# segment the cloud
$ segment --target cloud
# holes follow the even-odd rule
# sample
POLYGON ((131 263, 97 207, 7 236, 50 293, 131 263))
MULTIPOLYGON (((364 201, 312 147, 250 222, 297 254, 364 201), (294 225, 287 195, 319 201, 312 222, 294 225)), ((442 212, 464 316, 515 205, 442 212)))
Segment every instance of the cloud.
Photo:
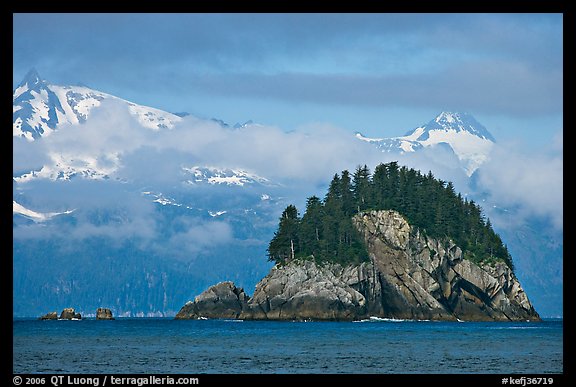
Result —
MULTIPOLYGON (((464 194, 471 193, 467 178, 456 156, 445 147, 439 146, 400 155, 383 153, 370 144, 356 140, 350 132, 328 124, 311 124, 286 133, 281 128, 255 124, 238 129, 224 128, 212 121, 186 117, 172 129, 154 131, 141 127, 121 102, 112 100, 95 110, 86 124, 65 127, 38 142, 22 144, 15 140, 18 155, 14 170, 52 158, 52 168, 58 168, 56 155, 65 154, 79 165, 84 165, 82 160, 96 160, 99 167, 106 166, 112 170, 109 180, 93 181, 77 177, 69 181, 48 182, 41 179, 18 185, 20 192, 26 196, 33 210, 48 212, 76 209, 74 226, 54 227, 18 228, 14 237, 21 238, 65 232, 68 237, 80 240, 93 236, 101 236, 116 240, 135 238, 142 240, 142 246, 153 246, 157 250, 168 244, 181 247, 181 252, 175 251, 174 255, 192 257, 234 240, 231 224, 205 220, 191 212, 189 218, 177 220, 182 227, 165 237, 163 221, 150 197, 141 195, 143 191, 161 192, 165 194, 177 193, 200 205, 203 199, 191 199, 196 195, 205 195, 206 191, 194 190, 183 182, 190 178, 182 167, 202 166, 243 169, 277 183, 288 201, 303 203, 306 197, 316 194, 322 196, 331 177, 345 169, 352 171, 359 165, 367 164, 372 171, 378 163, 398 160, 400 164, 421 170, 424 174, 431 170, 437 178, 454 182, 456 190, 464 194), (98 216, 111 208, 116 215, 103 221, 98 216)), ((491 201, 500 205, 520 208, 519 217, 534 215, 551 217, 557 227, 562 228, 562 153, 563 139, 561 131, 545 152, 527 154, 521 147, 506 143, 495 146, 490 160, 479 169, 479 184, 488 194, 491 201)))
POLYGON ((227 72, 233 62, 235 69, 253 69, 257 71, 279 67, 284 63, 287 69, 295 62, 307 64, 310 68, 320 60, 329 61, 332 66, 345 64, 358 70, 361 61, 353 57, 361 53, 362 58, 375 63, 389 62, 391 58, 404 62, 417 52, 428 51, 456 54, 469 53, 473 49, 480 55, 505 55, 510 58, 542 62, 550 61, 561 50, 562 14, 509 15, 463 14, 84 14, 14 14, 15 57, 18 61, 20 56, 33 55, 58 61, 64 64, 76 58, 110 67, 122 63, 144 65, 146 71, 153 67, 174 68, 185 64, 194 65, 190 70, 227 72), (27 40, 31 35, 37 38, 33 46, 27 40), (59 28, 45 28, 56 24, 59 28), (64 51, 68 57, 59 57, 64 51))
MULTIPOLYGON (((351 169, 371 158, 375 162, 382 154, 370 145, 355 140, 350 133, 328 125, 312 125, 297 131, 287 133, 278 128, 258 125, 251 125, 241 129, 224 128, 212 121, 187 117, 172 129, 153 131, 142 127, 119 101, 106 101, 92 112, 89 120, 81 125, 64 125, 56 132, 40 141, 18 145, 19 157, 25 160, 25 154, 31 152, 35 160, 42 161, 55 174, 62 168, 66 169, 71 165, 78 167, 108 168, 111 172, 106 180, 90 180, 75 175, 68 181, 39 178, 17 184, 17 189, 31 209, 43 212, 75 210, 62 221, 38 225, 20 225, 15 228, 14 238, 67 239, 78 242, 94 237, 105 238, 116 244, 128 239, 139 241, 139 246, 185 259, 189 259, 232 242, 235 238, 230 223, 203 218, 201 212, 191 211, 187 215, 166 223, 164 212, 144 191, 175 193, 195 206, 202 206, 203 199, 194 197, 205 195, 207 190, 195 190, 183 182, 191 177, 185 174, 183 167, 202 166, 243 169, 269 179, 274 184, 291 182, 286 190, 291 197, 301 200, 310 194, 309 187, 323 183, 335 173, 347 168, 351 169)), ((22 160, 20 167, 28 164, 22 160)))
POLYGON ((160 107, 193 108, 194 99, 185 96, 197 94, 226 96, 231 106, 238 98, 256 97, 254 110, 258 110, 258 101, 273 99, 290 104, 296 101, 307 101, 330 106, 334 104, 373 107, 405 106, 412 107, 462 106, 475 112, 503 112, 515 116, 557 113, 562 106, 563 20, 561 14, 268 14, 143 14, 92 14, 82 15, 14 14, 14 76, 17 83, 31 66, 37 66, 53 82, 67 84, 82 81, 110 92, 160 107))
POLYGON ((349 106, 380 107, 389 106, 436 109, 449 106, 449 110, 472 111, 479 113, 520 115, 526 116, 562 113, 563 70, 538 71, 525 64, 492 59, 491 60, 459 61, 433 73, 376 75, 356 74, 323 74, 290 72, 271 74, 240 73, 236 74, 192 76, 187 79, 188 87, 212 95, 273 99, 291 103, 309 103, 335 105, 344 107, 349 106))
POLYGON ((555 135, 549 147, 538 150, 527 150, 516 144, 499 144, 494 147, 489 160, 479 170, 479 186, 489 193, 491 201, 505 207, 518 207, 519 220, 532 216, 543 217, 551 220, 553 225, 560 231, 563 227, 563 171, 562 132, 555 135))
POLYGON ((352 167, 363 162, 378 158, 381 154, 373 148, 354 140, 351 134, 335 127, 320 124, 309 126, 298 131, 286 133, 278 128, 274 128, 262 126, 253 126, 231 133, 226 141, 221 141, 208 148, 204 148, 200 153, 203 157, 213 163, 238 164, 252 170, 262 171, 268 177, 279 179, 293 179, 314 182, 322 181, 328 176, 332 175, 334 171, 352 167))
POLYGON ((14 228, 14 239, 26 239, 33 238, 78 241, 94 237, 105 237, 108 241, 121 243, 125 239, 138 238, 143 240, 155 237, 158 231, 154 211, 154 203, 129 189, 125 184, 115 181, 98 181, 78 178, 70 181, 46 181, 42 179, 36 179, 25 184, 19 184, 19 189, 26 199, 30 208, 40 212, 56 212, 72 211, 71 215, 61 215, 53 220, 42 224, 21 225, 14 228))
POLYGON ((469 179, 465 172, 459 159, 447 144, 440 143, 435 146, 425 148, 413 153, 405 153, 396 158, 400 165, 405 165, 408 167, 420 170, 422 174, 427 174, 430 170, 435 178, 452 182, 456 190, 464 194, 468 193, 468 187, 469 179))
POLYGON ((286 133, 279 128, 255 124, 239 129, 224 128, 210 121, 203 121, 192 118, 184 120, 171 130, 167 130, 153 138, 144 138, 140 147, 136 147, 134 141, 130 140, 131 149, 125 153, 121 167, 115 175, 120 178, 137 178, 143 180, 160 181, 176 183, 183 179, 182 168, 196 165, 225 168, 237 168, 253 172, 271 180, 297 180, 316 183, 342 169, 353 168, 359 164, 370 163, 381 158, 382 153, 368 144, 356 141, 350 133, 335 127, 323 124, 310 125, 299 130, 286 133))
POLYGON ((44 143, 40 141, 31 142, 21 137, 13 137, 13 174, 14 176, 29 172, 33 170, 39 170, 44 165, 49 162, 49 158, 44 148, 44 143))
POLYGON ((99 107, 90 110, 90 119, 81 125, 73 124, 66 124, 59 126, 57 132, 42 139, 45 147, 50 151, 59 151, 72 150, 77 154, 93 155, 99 153, 125 152, 141 146, 145 143, 153 140, 155 132, 142 127, 137 120, 130 112, 125 102, 111 98, 102 100, 99 107))
POLYGON ((209 221, 188 217, 178 217, 171 222, 178 224, 179 230, 170 236, 167 241, 154 241, 153 248, 159 255, 182 260, 190 260, 197 256, 210 250, 234 242, 234 237, 232 227, 228 223, 221 221, 207 220, 209 221))

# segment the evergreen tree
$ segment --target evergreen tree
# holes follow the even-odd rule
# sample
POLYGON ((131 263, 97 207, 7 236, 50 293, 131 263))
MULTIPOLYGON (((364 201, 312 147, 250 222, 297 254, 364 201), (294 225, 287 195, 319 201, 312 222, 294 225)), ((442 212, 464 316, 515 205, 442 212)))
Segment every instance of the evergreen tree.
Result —
POLYGON ((355 206, 358 213, 367 209, 370 201, 370 183, 371 185, 370 176, 370 172, 368 167, 365 165, 362 167, 358 166, 353 176, 352 188, 355 206))
POLYGON ((298 211, 294 205, 289 205, 283 212, 280 218, 279 227, 269 245, 268 252, 269 260, 279 263, 285 263, 295 258, 298 251, 299 242, 298 237, 299 224, 298 211))
POLYGON ((352 188, 352 183, 351 179, 350 174, 347 170, 341 172, 340 185, 341 204, 342 208, 343 216, 350 217, 355 214, 356 208, 352 188))
POLYGON ((387 164, 387 173, 389 194, 387 200, 384 204, 385 208, 392 208, 397 209, 399 204, 400 188, 400 180, 398 163, 394 161, 387 164))
POLYGON ((307 199, 305 215, 300 219, 297 209, 292 205, 288 206, 281 215, 278 229, 268 248, 269 259, 278 263, 284 263, 296 258, 306 259, 311 257, 320 262, 356 263, 368 260, 368 255, 362 238, 353 225, 352 218, 357 213, 368 210, 390 209, 398 211, 406 217, 410 224, 431 237, 442 240, 450 239, 463 249, 464 257, 480 264, 501 261, 513 268, 511 256, 499 236, 495 233, 489 220, 485 218, 480 207, 473 200, 469 201, 456 191, 452 182, 448 182, 435 178, 430 170, 425 176, 416 170, 392 162, 376 166, 372 177, 367 166, 357 167, 352 178, 347 170, 334 175, 323 201, 314 196, 307 199))
POLYGON ((321 242, 324 238, 323 222, 324 214, 323 204, 318 197, 314 196, 307 199, 305 215, 303 215, 299 232, 299 240, 302 247, 302 254, 319 258, 322 256, 322 251, 321 242))

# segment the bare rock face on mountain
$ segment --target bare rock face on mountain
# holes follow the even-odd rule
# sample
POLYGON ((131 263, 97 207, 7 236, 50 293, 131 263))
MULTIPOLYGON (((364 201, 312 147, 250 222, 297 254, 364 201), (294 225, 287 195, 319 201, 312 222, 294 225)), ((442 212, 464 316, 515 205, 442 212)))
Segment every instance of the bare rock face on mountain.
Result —
POLYGON ((449 240, 440 241, 425 236, 409 225, 402 215, 394 211, 372 211, 356 215, 353 219, 354 224, 364 237, 371 261, 359 265, 317 264, 311 261, 293 261, 282 266, 276 265, 267 276, 258 283, 253 298, 249 298, 231 282, 224 282, 212 287, 182 308, 176 318, 232 318, 268 320, 354 320, 372 317, 424 320, 510 321, 540 319, 511 269, 503 262, 478 265, 463 258, 462 250, 449 240))
POLYGON ((218 318, 229 319, 234 319, 238 318, 244 308, 249 298, 244 292, 242 288, 237 288, 233 283, 228 281, 219 283, 211 287, 196 297, 194 302, 189 302, 176 314, 176 319, 218 318))

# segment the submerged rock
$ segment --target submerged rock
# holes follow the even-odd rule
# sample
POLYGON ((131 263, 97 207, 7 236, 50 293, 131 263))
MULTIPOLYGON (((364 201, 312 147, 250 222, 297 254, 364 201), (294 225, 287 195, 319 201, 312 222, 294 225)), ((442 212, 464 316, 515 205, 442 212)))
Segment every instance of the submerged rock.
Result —
POLYGON ((114 320, 113 315, 110 309, 106 308, 98 308, 96 314, 96 319, 99 320, 114 320))
POLYGON ((177 315, 178 319, 195 318, 233 318, 267 320, 355 320, 373 317, 422 320, 508 321, 541 320, 511 269, 503 262, 478 265, 463 258, 463 251, 450 240, 436 240, 423 235, 409 224, 402 215, 395 211, 369 211, 353 217, 353 223, 364 238, 371 261, 356 265, 318 264, 310 260, 296 260, 284 265, 276 265, 256 286, 255 294, 251 299, 231 282, 223 282, 210 288, 183 307, 177 315))

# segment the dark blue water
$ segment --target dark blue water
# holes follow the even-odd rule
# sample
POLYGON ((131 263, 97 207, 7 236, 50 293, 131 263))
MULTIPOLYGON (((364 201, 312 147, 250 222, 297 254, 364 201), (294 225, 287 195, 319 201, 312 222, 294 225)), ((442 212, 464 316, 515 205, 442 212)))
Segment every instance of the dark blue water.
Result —
POLYGON ((231 373, 563 373, 562 320, 533 323, 480 323, 392 321, 342 322, 249 322, 205 320, 175 320, 168 318, 151 319, 118 319, 114 321, 99 321, 93 320, 69 321, 13 320, 13 373, 231 373))

